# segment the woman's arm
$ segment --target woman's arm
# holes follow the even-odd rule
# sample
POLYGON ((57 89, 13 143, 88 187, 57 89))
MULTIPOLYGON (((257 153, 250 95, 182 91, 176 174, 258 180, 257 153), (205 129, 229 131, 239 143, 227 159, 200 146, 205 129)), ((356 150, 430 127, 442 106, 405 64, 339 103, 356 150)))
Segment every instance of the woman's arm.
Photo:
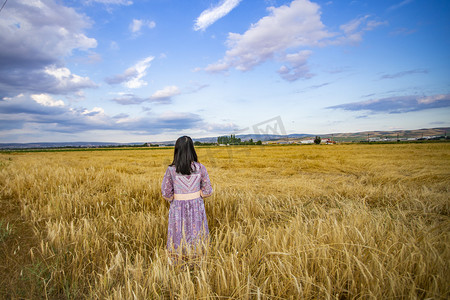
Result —
POLYGON ((167 198, 163 196, 163 198, 169 202, 171 202, 172 201, 174 197, 173 196, 169 198, 167 198))
POLYGON ((200 189, 200 194, 202 198, 205 198, 211 196, 212 193, 211 191, 211 194, 206 195, 202 193, 204 192, 201 190, 200 189))
POLYGON ((210 181, 208 173, 205 167, 202 165, 201 171, 200 192, 201 197, 204 198, 211 196, 211 195, 213 192, 212 186, 210 181))
POLYGON ((173 186, 173 182, 172 177, 170 173, 169 167, 168 167, 163 178, 161 188, 162 197, 166 200, 170 202, 173 200, 174 190, 173 186))

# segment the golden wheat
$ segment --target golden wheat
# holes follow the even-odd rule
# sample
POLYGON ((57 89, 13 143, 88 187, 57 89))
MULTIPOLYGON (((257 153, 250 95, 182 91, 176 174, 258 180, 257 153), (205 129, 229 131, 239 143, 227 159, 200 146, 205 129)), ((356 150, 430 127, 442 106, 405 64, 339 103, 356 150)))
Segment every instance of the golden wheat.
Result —
POLYGON ((171 298, 178 299, 327 299, 448 298, 450 277, 450 192, 450 143, 437 144, 281 146, 199 147, 197 152, 201 162, 207 167, 215 193, 205 201, 211 237, 207 256, 198 260, 193 268, 169 265, 165 248, 167 229, 168 204, 160 197, 160 185, 165 169, 171 160, 173 149, 22 153, 0 154, 1 199, 18 206, 23 218, 33 226, 38 242, 29 252, 34 263, 44 269, 36 279, 33 289, 41 296, 50 298, 137 299, 171 298))

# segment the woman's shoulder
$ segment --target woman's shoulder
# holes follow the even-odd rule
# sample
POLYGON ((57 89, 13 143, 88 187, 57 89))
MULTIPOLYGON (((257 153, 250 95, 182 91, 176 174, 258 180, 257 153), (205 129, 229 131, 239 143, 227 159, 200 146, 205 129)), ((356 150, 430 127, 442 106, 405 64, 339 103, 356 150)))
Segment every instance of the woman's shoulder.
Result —
POLYGON ((205 167, 204 165, 199 162, 193 162, 196 168, 196 170, 199 170, 197 171, 204 169, 205 167))
POLYGON ((203 164, 197 161, 192 163, 196 164, 196 166, 203 167, 205 167, 203 164))

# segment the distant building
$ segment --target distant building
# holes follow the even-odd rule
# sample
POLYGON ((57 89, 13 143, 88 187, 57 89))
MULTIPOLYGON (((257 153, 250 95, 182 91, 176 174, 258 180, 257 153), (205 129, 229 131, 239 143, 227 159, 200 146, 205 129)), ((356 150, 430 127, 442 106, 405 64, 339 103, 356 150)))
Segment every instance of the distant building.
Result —
POLYGON ((303 140, 302 139, 301 144, 313 144, 314 142, 314 140, 312 139, 308 139, 310 140, 303 140))

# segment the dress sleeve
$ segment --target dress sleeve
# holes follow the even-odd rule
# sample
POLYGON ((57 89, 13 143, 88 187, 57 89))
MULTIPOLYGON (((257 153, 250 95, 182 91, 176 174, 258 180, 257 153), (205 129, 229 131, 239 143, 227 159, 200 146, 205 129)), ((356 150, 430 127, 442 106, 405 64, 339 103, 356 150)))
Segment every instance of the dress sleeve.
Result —
POLYGON ((169 201, 173 200, 174 189, 173 184, 173 180, 170 171, 169 167, 168 167, 165 173, 162 181, 161 190, 163 198, 169 201))
POLYGON ((209 177, 208 173, 205 167, 202 164, 201 169, 201 177, 200 186, 202 193, 205 197, 210 196, 213 192, 213 191, 209 177))

